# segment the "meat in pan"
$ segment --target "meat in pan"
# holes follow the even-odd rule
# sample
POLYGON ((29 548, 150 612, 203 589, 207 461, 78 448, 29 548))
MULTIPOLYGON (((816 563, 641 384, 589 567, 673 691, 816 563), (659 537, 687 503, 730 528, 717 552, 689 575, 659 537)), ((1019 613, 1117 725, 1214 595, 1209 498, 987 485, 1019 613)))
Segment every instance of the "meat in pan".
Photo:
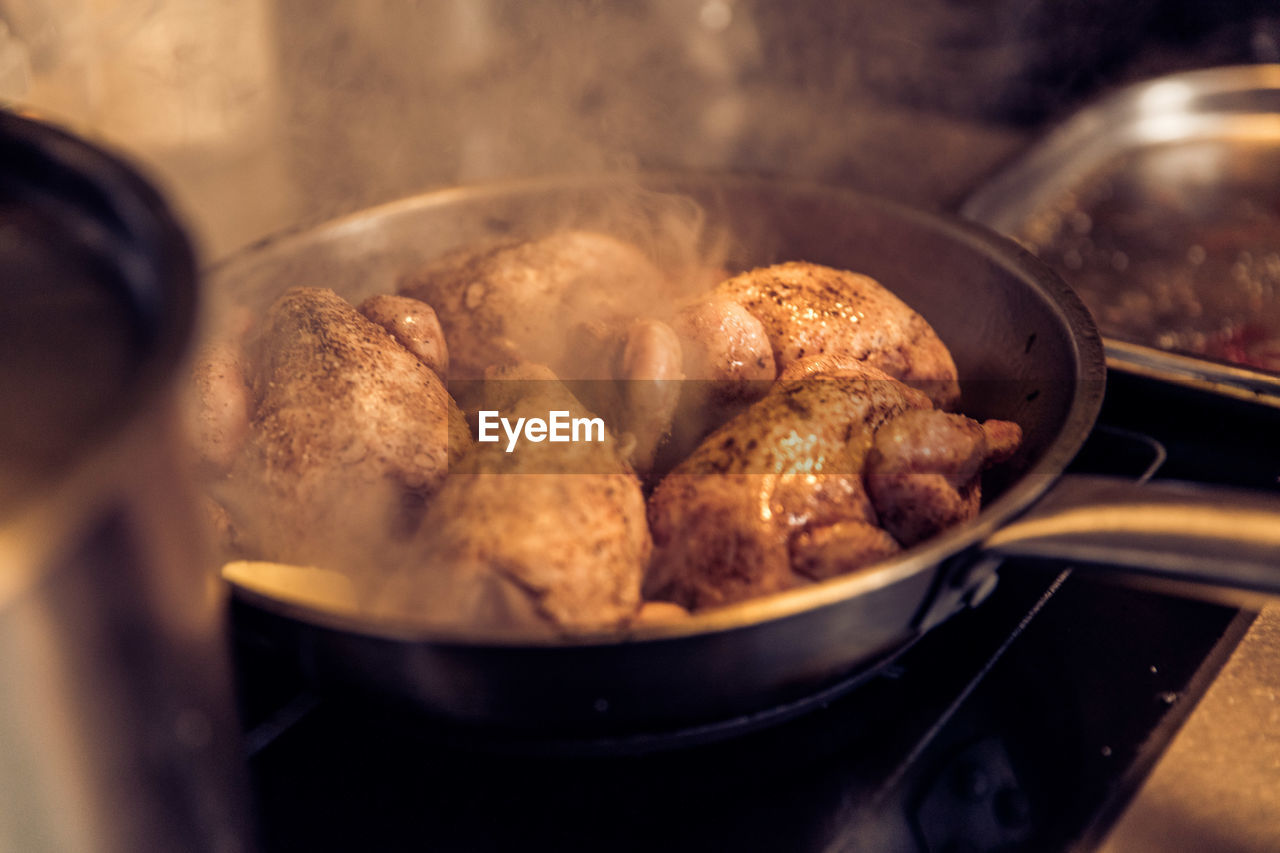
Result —
POLYGON ((544 364, 564 379, 609 379, 612 352, 631 320, 667 293, 666 277, 637 247, 606 234, 581 230, 561 230, 539 239, 502 243, 492 247, 454 251, 401 279, 399 292, 431 305, 438 314, 449 345, 453 376, 464 379, 483 379, 486 368, 524 362, 544 364))
POLYGON ((432 305, 438 313, 449 345, 452 375, 461 379, 481 379, 487 369, 525 362, 543 364, 565 381, 589 381, 578 387, 589 407, 608 416, 619 432, 631 436, 625 444, 629 458, 640 467, 646 467, 668 427, 675 404, 675 389, 651 383, 684 379, 680 341, 653 308, 671 301, 673 283, 638 247, 608 234, 570 228, 539 238, 453 252, 402 279, 399 292, 432 305), (616 386, 601 380, 625 380, 616 386))
POLYGON ((957 372, 950 354, 927 321, 874 279, 867 276, 810 263, 790 262, 752 270, 728 279, 717 288, 714 295, 736 302, 760 322, 771 344, 779 373, 800 359, 824 355, 862 361, 907 384, 925 391, 937 406, 952 410, 960 399, 957 372))
POLYGON ((330 291, 295 287, 277 299, 249 344, 212 347, 197 369, 199 446, 223 527, 242 557, 365 574, 359 594, 371 612, 466 630, 571 635, 620 630, 643 616, 645 598, 696 609, 730 603, 847 573, 884 559, 978 513, 982 468, 1010 456, 1020 437, 1017 425, 949 414, 959 395, 954 363, 925 320, 869 277, 807 263, 784 263, 736 275, 691 300, 633 245, 593 231, 561 231, 540 239, 454 253, 404 278, 399 294, 381 294, 355 308, 330 291), (461 411, 443 384, 445 376, 472 381, 465 407, 499 412, 511 420, 563 411, 587 418, 599 411, 609 428, 599 444, 526 444, 513 454, 501 444, 473 443, 461 411), (668 467, 648 501, 636 472, 647 473, 664 441, 668 467), (668 441, 678 400, 693 428, 668 441))
POLYGON ((678 313, 673 323, 683 342, 687 375, 712 381, 686 385, 666 458, 685 456, 706 434, 766 392, 770 380, 800 364, 813 365, 815 357, 860 362, 879 369, 924 392, 941 408, 952 409, 959 403, 958 375, 950 354, 927 321, 871 277, 810 263, 790 262, 755 269, 727 278, 712 292, 678 313))
MULTIPOLYGON (((259 335, 242 351, 227 343, 211 349, 196 369, 200 394, 197 422, 217 425, 206 429, 204 456, 214 476, 211 492, 226 510, 225 521, 239 551, 259 559, 349 569, 402 542, 416 529, 428 498, 442 486, 450 461, 471 444, 466 423, 435 371, 384 328, 330 290, 299 287, 288 290, 268 309, 259 335)), ((427 305, 400 305, 425 321, 431 311, 427 305)), ((444 345, 418 340, 419 349, 430 348, 439 364, 444 345)))
POLYGON ((794 363, 764 398, 715 432, 661 482, 651 497, 649 515, 656 551, 645 584, 646 595, 694 608, 730 603, 850 572, 885 558, 978 512, 981 468, 1010 456, 1021 436, 1016 424, 994 421, 983 424, 935 409, 927 395, 858 360, 821 358, 794 363))
MULTIPOLYGON (((420 558, 391 577, 375 605, 377 611, 466 630, 517 630, 534 634, 574 634, 620 628, 632 620, 640 610, 642 577, 652 551, 644 499, 637 477, 620 455, 612 435, 601 432, 602 441, 558 444, 525 442, 509 454, 501 443, 475 444, 475 450, 456 465, 435 498, 415 538, 414 549, 420 558)), ((575 419, 592 417, 545 366, 524 364, 490 371, 484 405, 511 418, 544 416, 551 411, 566 411, 575 419)))

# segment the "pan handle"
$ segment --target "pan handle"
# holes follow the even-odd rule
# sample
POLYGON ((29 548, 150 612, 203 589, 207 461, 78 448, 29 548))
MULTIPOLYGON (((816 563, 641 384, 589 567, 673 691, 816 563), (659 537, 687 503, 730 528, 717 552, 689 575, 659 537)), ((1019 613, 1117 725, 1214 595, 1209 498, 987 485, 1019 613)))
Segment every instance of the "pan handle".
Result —
POLYGON ((1166 481, 1139 483, 1114 477, 1066 475, 1030 511, 995 532, 984 544, 984 549, 1001 557, 1061 560, 1171 581, 1179 592, 1185 583, 1280 594, 1280 494, 1166 481))

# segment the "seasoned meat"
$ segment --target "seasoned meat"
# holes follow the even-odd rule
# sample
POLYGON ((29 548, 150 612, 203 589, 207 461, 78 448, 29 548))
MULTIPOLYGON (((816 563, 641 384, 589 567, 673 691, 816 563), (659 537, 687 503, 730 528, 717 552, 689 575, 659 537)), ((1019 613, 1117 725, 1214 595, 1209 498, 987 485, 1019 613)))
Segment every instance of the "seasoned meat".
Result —
POLYGON ((816 575, 828 574, 814 542, 796 537, 836 525, 845 544, 854 542, 869 561, 897 552, 898 545, 879 526, 859 474, 876 427, 900 411, 929 406, 926 396, 866 366, 861 376, 848 375, 822 380, 779 382, 768 395, 707 438, 691 456, 663 479, 651 498, 649 515, 656 553, 646 581, 646 595, 697 608, 726 603, 793 587, 816 575), (803 553, 795 562, 791 550, 798 545, 803 553))
POLYGON ((624 440, 624 454, 637 468, 646 469, 669 428, 678 393, 677 381, 684 378, 679 338, 655 315, 669 297, 672 283, 637 247, 606 234, 581 230, 562 230, 532 241, 508 243, 482 250, 450 254, 400 281, 400 291, 435 306, 448 341, 454 378, 480 379, 487 368, 525 361, 544 364, 565 380, 620 380, 619 385, 597 381, 576 386, 590 409, 600 412, 624 440))
POLYGON ((238 345, 228 341, 221 341, 203 347, 196 357, 192 367, 192 387, 195 393, 185 409, 188 433, 191 437, 202 470, 219 475, 227 473, 239 453, 247 435, 253 405, 243 355, 238 345))
POLYGON ((205 471, 215 479, 209 511, 230 548, 255 560, 339 570, 369 615, 450 627, 466 633, 579 636, 680 619, 691 609, 720 605, 834 577, 882 560, 976 514, 982 468, 1013 453, 1021 437, 1016 425, 947 414, 959 398, 955 367, 940 339, 919 315, 868 277, 805 263, 786 263, 731 277, 690 303, 671 299, 678 286, 635 247, 602 233, 571 231, 447 256, 401 281, 400 293, 374 296, 355 308, 329 290, 294 287, 272 305, 255 340, 212 347, 196 366, 196 426, 205 471), (444 383, 454 378, 470 414, 497 413, 508 425, 563 413, 586 425, 600 420, 599 439, 562 442, 504 431, 492 442, 481 421, 477 442, 444 383), (646 503, 636 471, 653 476, 671 466, 646 503), (673 435, 677 410, 684 433, 673 435))
POLYGON ((667 287, 664 275, 637 247, 602 233, 565 229, 536 240, 503 244, 486 250, 455 252, 404 278, 399 285, 400 292, 434 306, 449 344, 453 376, 465 379, 482 379, 486 367, 525 361, 546 364, 560 377, 571 379, 608 378, 621 332, 667 287))
POLYGON ((1010 458, 1021 441, 1021 429, 1011 422, 991 420, 981 424, 967 417, 934 410, 905 412, 878 429, 866 463, 866 485, 883 525, 903 546, 911 546, 976 515, 980 501, 980 472, 986 467, 1010 458))
POLYGON ((393 338, 421 361, 444 381, 448 380, 449 354, 443 332, 435 312, 429 305, 417 299, 393 294, 379 294, 365 300, 357 309, 368 319, 386 329, 393 338))
POLYGON ((687 306, 678 312, 672 325, 682 344, 687 378, 713 383, 716 395, 733 396, 751 392, 748 388, 774 379, 777 373, 771 343, 762 323, 738 303, 726 298, 713 296, 687 306))
MULTIPOLYGON (((378 609, 472 630, 515 629, 535 633, 574 634, 618 628, 635 618, 640 608, 642 575, 652 548, 639 481, 620 456, 612 436, 605 433, 602 441, 555 444, 524 442, 509 454, 503 442, 481 444, 453 470, 430 508, 414 543, 421 560, 405 569, 388 586, 378 609)), ((486 404, 508 418, 547 417, 548 411, 568 411, 573 418, 592 416, 544 366, 524 365, 491 374, 486 404)))
POLYGON ((869 276, 808 263, 792 262, 756 269, 728 279, 715 290, 717 296, 737 302, 761 322, 771 344, 779 373, 797 360, 811 356, 828 355, 859 360, 925 392, 940 408, 951 409, 960 399, 955 365, 947 349, 924 318, 869 276))
POLYGON ((471 444, 466 424, 437 375, 412 353, 331 290, 293 287, 270 307, 247 370, 256 402, 243 444, 214 492, 226 508, 238 543, 254 558, 345 569, 369 563, 415 530, 427 499, 442 485, 451 453, 460 454, 471 444))
POLYGON ((934 409, 927 395, 857 360, 826 357, 794 363, 766 396, 709 437, 656 487, 648 510, 656 552, 645 583, 646 595, 694 608, 729 603, 853 571, 891 555, 946 526, 972 517, 978 510, 978 474, 986 463, 1007 457, 1021 438, 1016 425, 992 421, 984 425, 934 409))

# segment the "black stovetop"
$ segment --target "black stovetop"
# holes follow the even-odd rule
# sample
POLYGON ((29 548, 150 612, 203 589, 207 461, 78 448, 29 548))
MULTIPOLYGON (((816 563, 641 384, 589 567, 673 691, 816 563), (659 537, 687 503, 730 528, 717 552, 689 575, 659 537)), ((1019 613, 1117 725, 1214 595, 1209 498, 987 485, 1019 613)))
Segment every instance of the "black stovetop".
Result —
POLYGON ((929 635, 884 674, 838 700, 778 727, 702 747, 620 758, 501 754, 452 745, 400 718, 334 698, 322 700, 252 757, 251 766, 265 850, 770 850, 1060 850, 1100 832, 1162 749, 1248 622, 1229 608, 1097 585, 1070 575, 1020 571, 979 611, 966 613, 929 635))
MULTIPOLYGON (((500 748, 349 697, 314 694, 291 668, 242 632, 238 656, 252 782, 264 850, 711 850, 1045 851, 1088 848, 1108 829, 1247 628, 1253 614, 1225 606, 1122 587, 1058 567, 1006 563, 991 598, 934 629, 871 677, 779 725, 682 748, 613 756, 504 744, 500 748)), ((1137 477, 1150 473, 1275 487, 1277 471, 1263 470, 1257 446, 1276 427, 1280 412, 1251 409, 1236 413, 1237 441, 1205 455, 1195 419, 1166 413, 1204 410, 1207 401, 1139 381, 1113 377, 1102 423, 1075 464, 1078 469, 1137 477)))

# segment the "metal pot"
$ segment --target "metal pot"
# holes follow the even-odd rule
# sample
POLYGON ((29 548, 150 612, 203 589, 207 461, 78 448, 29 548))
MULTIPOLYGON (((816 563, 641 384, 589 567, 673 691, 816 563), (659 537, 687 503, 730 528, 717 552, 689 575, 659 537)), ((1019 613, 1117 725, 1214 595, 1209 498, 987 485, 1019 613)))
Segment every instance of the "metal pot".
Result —
POLYGON ((238 744, 224 648, 225 597, 201 548, 175 422, 175 386, 192 331, 195 308, 194 263, 188 241, 157 194, 124 163, 78 139, 40 123, 0 112, 0 383, 7 401, 0 432, 0 669, 0 848, 29 851, 243 850, 247 847, 239 779, 238 744))
POLYGON ((977 518, 874 568, 819 584, 696 614, 685 622, 566 642, 501 643, 404 624, 376 623, 295 600, 243 577, 236 580, 236 594, 246 606, 245 625, 283 647, 319 682, 364 688, 449 720, 541 732, 610 733, 660 730, 776 708, 875 663, 934 624, 989 593, 1001 555, 1062 556, 1159 571, 1171 575, 1280 590, 1280 501, 1261 496, 1073 478, 1059 478, 1091 430, 1103 397, 1105 372, 1101 342, 1085 309, 1064 283, 1016 245, 979 227, 848 192, 780 181, 708 176, 646 177, 642 190, 625 178, 575 178, 446 191, 412 198, 258 246, 214 270, 212 288, 223 299, 262 305, 291 283, 324 283, 353 300, 391 288, 404 269, 453 247, 555 224, 611 227, 621 199, 638 192, 669 193, 698 202, 709 223, 731 234, 728 258, 735 267, 799 258, 871 274, 926 316, 952 351, 960 372, 966 414, 1015 420, 1025 429, 1020 455, 986 484, 987 504, 977 518), (1015 522, 1053 488, 1053 514, 1015 522), (1224 517, 1226 502, 1255 513, 1240 522, 1224 517))

